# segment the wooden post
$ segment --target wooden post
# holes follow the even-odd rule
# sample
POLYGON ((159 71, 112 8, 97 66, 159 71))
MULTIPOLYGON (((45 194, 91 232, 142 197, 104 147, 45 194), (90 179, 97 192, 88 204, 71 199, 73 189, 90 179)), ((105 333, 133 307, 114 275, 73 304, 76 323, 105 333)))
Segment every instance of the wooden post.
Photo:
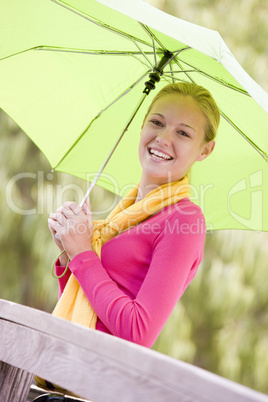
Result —
POLYGON ((0 361, 0 393, 1 397, 0 398, 1 402, 19 402, 26 401, 26 399, 30 389, 30 387, 33 381, 33 374, 8 364, 0 361))

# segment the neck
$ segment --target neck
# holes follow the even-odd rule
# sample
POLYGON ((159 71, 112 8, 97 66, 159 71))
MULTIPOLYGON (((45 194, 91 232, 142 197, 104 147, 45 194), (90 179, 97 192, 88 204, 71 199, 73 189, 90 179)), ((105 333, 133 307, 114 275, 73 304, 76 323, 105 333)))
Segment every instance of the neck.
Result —
POLYGON ((143 199, 148 194, 153 190, 160 186, 159 185, 158 183, 154 183, 148 180, 142 176, 141 178, 138 192, 137 197, 135 202, 137 202, 143 199))
MULTIPOLYGON (((141 177, 137 196, 135 202, 135 203, 141 200, 148 194, 152 191, 165 184, 173 181, 175 180, 170 177, 170 180, 165 181, 164 180, 162 184, 160 179, 159 181, 159 178, 153 178, 149 177, 143 173, 141 177)), ((183 178, 179 179, 178 180, 178 181, 182 179, 183 178)))
POLYGON ((148 178, 143 175, 142 175, 139 186, 137 197, 135 202, 137 202, 144 198, 145 196, 163 184, 165 183, 159 183, 159 181, 158 180, 154 181, 152 180, 148 180, 148 178))

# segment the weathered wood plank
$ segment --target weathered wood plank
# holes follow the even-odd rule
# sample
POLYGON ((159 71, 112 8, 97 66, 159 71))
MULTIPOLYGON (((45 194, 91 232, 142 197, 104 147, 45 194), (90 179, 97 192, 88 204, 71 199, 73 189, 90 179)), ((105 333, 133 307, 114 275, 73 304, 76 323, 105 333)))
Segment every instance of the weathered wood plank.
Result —
POLYGON ((158 378, 146 378, 138 368, 136 370, 131 367, 127 367, 127 361, 123 364, 119 364, 115 361, 109 361, 109 356, 101 355, 98 351, 87 353, 82 345, 78 346, 70 343, 16 324, 9 322, 0 320, 1 345, 5 343, 6 349, 5 356, 0 358, 6 359, 15 366, 23 367, 48 380, 54 382, 67 389, 83 397, 90 399, 111 401, 116 400, 142 400, 146 401, 155 400, 163 401, 163 398, 172 401, 177 399, 179 395, 177 391, 172 389, 172 384, 166 383, 158 378), (19 335, 21 342, 15 342, 19 335))
POLYGON ((6 363, 0 361, 0 391, 1 399, 0 397, 1 402, 20 402, 25 401, 29 392, 33 379, 33 374, 26 371, 10 365, 6 363))
POLYGON ((106 334, 91 330, 68 322, 31 308, 0 300, 0 329, 1 333, 0 354, 0 360, 38 375, 67 389, 85 398, 97 401, 138 401, 222 402, 258 401, 268 402, 267 396, 198 368, 148 349, 106 334))

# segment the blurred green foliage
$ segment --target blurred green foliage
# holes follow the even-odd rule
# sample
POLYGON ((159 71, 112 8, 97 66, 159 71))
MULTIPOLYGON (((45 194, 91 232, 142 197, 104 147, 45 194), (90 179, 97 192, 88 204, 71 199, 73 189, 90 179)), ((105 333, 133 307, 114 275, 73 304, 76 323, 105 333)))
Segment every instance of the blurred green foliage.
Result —
MULTIPOLYGON (((203 260, 196 277, 177 305, 155 345, 154 349, 206 369, 268 394, 268 369, 268 234, 237 231, 227 231, 207 234, 203 260)), ((57 299, 57 281, 52 278, 50 272, 51 263, 58 253, 52 241, 47 226, 48 214, 68 199, 79 202, 88 185, 84 182, 64 174, 51 173, 49 164, 36 147, 18 127, 0 110, 0 208, 1 214, 0 237, 0 297, 47 311, 52 311, 57 299)), ((266 0, 219 1, 213 0, 190 0, 186 2, 178 2, 174 0, 147 0, 152 4, 176 16, 218 31, 244 68, 262 87, 268 90, 268 4, 266 0)), ((113 195, 96 187, 91 198, 95 218, 102 219, 113 206, 113 195), (97 213, 105 209, 107 213, 97 213)))
POLYGON ((156 350, 201 367, 225 377, 263 392, 268 393, 267 375, 268 371, 268 279, 267 275, 268 263, 268 233, 257 233, 238 231, 223 231, 207 235, 203 260, 196 277, 175 308, 167 323, 154 346, 156 350))

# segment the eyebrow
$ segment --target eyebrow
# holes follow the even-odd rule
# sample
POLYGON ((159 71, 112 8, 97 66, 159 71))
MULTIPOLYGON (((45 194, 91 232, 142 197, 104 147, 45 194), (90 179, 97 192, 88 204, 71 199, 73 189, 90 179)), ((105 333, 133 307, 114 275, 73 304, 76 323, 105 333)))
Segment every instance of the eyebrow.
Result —
POLYGON ((188 125, 185 123, 181 123, 181 125, 189 128, 196 132, 196 131, 192 126, 188 125))
MULTIPOLYGON (((187 127, 191 129, 195 132, 197 131, 191 126, 185 123, 180 123, 182 126, 187 127)), ((151 115, 157 115, 163 118, 165 118, 165 116, 159 113, 151 113, 151 115)))

